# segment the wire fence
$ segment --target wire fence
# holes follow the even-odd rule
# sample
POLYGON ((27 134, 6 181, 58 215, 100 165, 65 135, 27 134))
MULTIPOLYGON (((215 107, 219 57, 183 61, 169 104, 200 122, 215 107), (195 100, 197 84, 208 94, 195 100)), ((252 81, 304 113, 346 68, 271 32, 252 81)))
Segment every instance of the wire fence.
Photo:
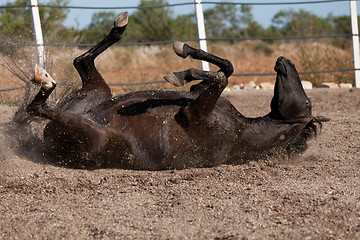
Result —
MULTIPOLYGON (((64 6, 54 5, 38 4, 38 7, 59 8, 73 9, 96 10, 116 10, 137 9, 158 8, 171 7, 182 6, 186 6, 190 5, 194 6, 196 4, 193 0, 192 2, 188 2, 171 4, 154 5, 142 6, 133 6, 119 7, 115 6, 109 7, 100 7, 78 6, 64 6)), ((347 2, 350 0, 319 0, 317 1, 301 1, 293 2, 289 1, 285 2, 226 2, 204 1, 200 2, 204 5, 215 5, 219 4, 226 5, 261 5, 265 6, 270 5, 293 5, 316 4, 322 4, 338 2, 347 2)), ((33 7, 29 4, 27 5, 20 5, 4 6, 0 6, 0 8, 22 8, 33 7)))
MULTIPOLYGON (((164 80, 161 80, 157 81, 142 82, 126 83, 119 83, 117 84, 111 83, 107 84, 111 87, 112 85, 113 87, 130 86, 144 85, 157 84, 166 83, 168 82, 164 80)), ((329 73, 340 72, 351 71, 360 70, 360 69, 356 68, 352 68, 348 69, 336 69, 330 70, 314 71, 302 72, 298 72, 299 75, 310 74, 329 73)), ((259 76, 274 76, 277 74, 275 73, 263 73, 249 74, 243 73, 245 74, 232 74, 232 76, 240 77, 259 76)), ((21 87, 2 89, 0 89, 0 92, 4 92, 11 91, 22 90, 26 88, 23 86, 21 87)), ((57 85, 62 86, 79 86, 82 84, 70 83, 57 83, 57 85)))
MULTIPOLYGON (((333 34, 329 35, 294 36, 268 37, 250 37, 228 38, 208 38, 182 39, 181 42, 191 42, 204 40, 207 41, 251 41, 260 40, 264 41, 285 40, 313 39, 334 38, 340 38, 358 36, 358 34, 333 34)), ((77 6, 63 6, 39 4, 37 7, 42 8, 61 8, 72 9, 95 10, 120 10, 135 9, 164 8, 182 6, 195 6, 196 2, 185 2, 182 3, 142 6, 133 6, 119 7, 115 6, 109 7, 99 7, 77 6)), ((293 5, 316 4, 322 4, 338 2, 349 2, 349 0, 320 0, 318 1, 274 2, 220 2, 202 1, 202 5, 215 5, 219 4, 226 5, 265 5, 263 6, 272 5, 293 5)), ((171 44, 174 40, 167 40, 165 41, 132 42, 114 44, 114 46, 130 46, 153 45, 171 44)), ((42 46, 49 47, 91 47, 96 44, 78 43, 46 43, 42 46)), ((355 68, 336 69, 317 71, 299 72, 300 75, 309 74, 316 74, 340 72, 352 71, 356 71, 360 69, 353 67, 355 68)), ((149 82, 119 83, 120 84, 109 84, 109 86, 128 86, 141 85, 165 83, 167 81, 151 81, 149 82)), ((267 76, 276 75, 276 73, 246 73, 238 74, 236 73, 231 75, 235 77, 262 76, 267 76)), ((0 48, 36 47, 38 44, 0 44, 0 48)), ((29 4, 27 5, 22 5, 0 6, 0 9, 19 8, 30 8, 34 5, 29 4)), ((26 87, 18 87, 14 88, 0 89, 1 92, 20 90, 24 89, 26 87)), ((78 85, 71 83, 61 83, 58 85, 78 85)))
MULTIPOLYGON (((218 38, 206 38, 202 39, 198 38, 190 39, 182 39, 177 41, 188 42, 197 42, 201 40, 210 41, 251 41, 260 40, 264 41, 269 40, 267 41, 280 40, 288 40, 311 39, 334 38, 342 38, 347 37, 358 36, 358 34, 333 34, 329 35, 320 35, 298 36, 292 36, 270 37, 242 37, 234 38, 236 37, 218 38)), ((167 40, 165 41, 155 41, 139 42, 117 43, 112 46, 138 46, 155 45, 170 44, 174 42, 174 40, 167 40)), ((43 46, 52 47, 92 47, 97 44, 91 43, 44 43, 43 46)), ((36 44, 0 44, 0 48, 7 48, 30 47, 36 47, 36 44)))

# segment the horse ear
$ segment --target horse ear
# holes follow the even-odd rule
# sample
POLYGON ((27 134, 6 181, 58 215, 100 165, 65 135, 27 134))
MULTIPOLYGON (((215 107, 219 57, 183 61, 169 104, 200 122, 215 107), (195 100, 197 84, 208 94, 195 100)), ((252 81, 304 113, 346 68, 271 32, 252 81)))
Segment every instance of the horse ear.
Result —
POLYGON ((34 80, 36 83, 41 84, 42 82, 42 73, 41 73, 43 69, 36 64, 35 63, 34 76, 34 80))

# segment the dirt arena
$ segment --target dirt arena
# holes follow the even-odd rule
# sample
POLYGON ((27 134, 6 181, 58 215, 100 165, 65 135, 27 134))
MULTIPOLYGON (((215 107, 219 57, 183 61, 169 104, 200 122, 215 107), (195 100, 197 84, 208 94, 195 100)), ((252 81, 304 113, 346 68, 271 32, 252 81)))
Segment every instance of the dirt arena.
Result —
MULTIPOLYGON (((68 169, 51 165, 30 157, 20 157, 12 153, 8 145, 9 139, 4 133, 6 125, 16 108, 0 105, 0 140, 0 239, 360 239, 360 89, 315 89, 306 91, 313 101, 313 116, 321 115, 332 119, 324 124, 322 134, 310 143, 310 147, 301 157, 294 159, 281 159, 253 160, 243 165, 235 166, 222 165, 214 168, 152 172, 115 169, 104 169, 92 171, 68 169)), ((261 116, 268 112, 272 91, 251 90, 226 93, 226 97, 246 116, 261 116)))

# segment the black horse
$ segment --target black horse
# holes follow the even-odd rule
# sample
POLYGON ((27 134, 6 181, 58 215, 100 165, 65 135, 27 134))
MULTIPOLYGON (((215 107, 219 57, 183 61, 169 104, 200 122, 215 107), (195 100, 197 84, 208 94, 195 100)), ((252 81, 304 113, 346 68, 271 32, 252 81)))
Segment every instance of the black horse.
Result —
POLYGON ((44 129, 44 143, 46 147, 46 153, 53 161, 70 167, 91 169, 113 167, 132 169, 160 170, 165 169, 180 169, 194 167, 208 167, 223 164, 240 164, 252 157, 279 151, 290 153, 304 151, 309 137, 317 133, 316 120, 311 113, 311 104, 303 89, 296 68, 287 58, 279 57, 274 68, 277 73, 274 96, 271 102, 271 112, 264 117, 254 118, 246 118, 226 99, 220 96, 227 85, 229 76, 234 72, 231 62, 180 42, 173 43, 176 54, 184 58, 188 56, 217 65, 220 69, 216 72, 198 70, 193 68, 166 76, 165 79, 176 86, 195 80, 201 80, 201 82, 191 87, 190 92, 167 90, 154 90, 134 92, 112 98, 110 89, 95 67, 94 59, 122 37, 127 25, 128 17, 127 13, 123 13, 115 20, 114 25, 108 36, 94 47, 74 60, 74 65, 82 79, 82 88, 67 98, 56 108, 49 107, 45 102, 56 86, 55 82, 44 69, 36 67, 34 81, 41 84, 41 89, 26 109, 29 114, 51 120, 44 129))

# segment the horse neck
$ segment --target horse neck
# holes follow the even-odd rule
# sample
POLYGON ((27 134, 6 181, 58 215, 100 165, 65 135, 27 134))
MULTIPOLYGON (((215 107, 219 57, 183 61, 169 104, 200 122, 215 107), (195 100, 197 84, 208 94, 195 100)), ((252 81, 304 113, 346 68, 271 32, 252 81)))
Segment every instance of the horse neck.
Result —
POLYGON ((267 116, 256 118, 244 118, 240 127, 239 132, 242 132, 241 137, 246 143, 259 149, 264 149, 284 144, 290 140, 295 136, 306 126, 306 122, 297 122, 295 121, 291 122, 289 121, 275 120, 266 115, 267 116))

